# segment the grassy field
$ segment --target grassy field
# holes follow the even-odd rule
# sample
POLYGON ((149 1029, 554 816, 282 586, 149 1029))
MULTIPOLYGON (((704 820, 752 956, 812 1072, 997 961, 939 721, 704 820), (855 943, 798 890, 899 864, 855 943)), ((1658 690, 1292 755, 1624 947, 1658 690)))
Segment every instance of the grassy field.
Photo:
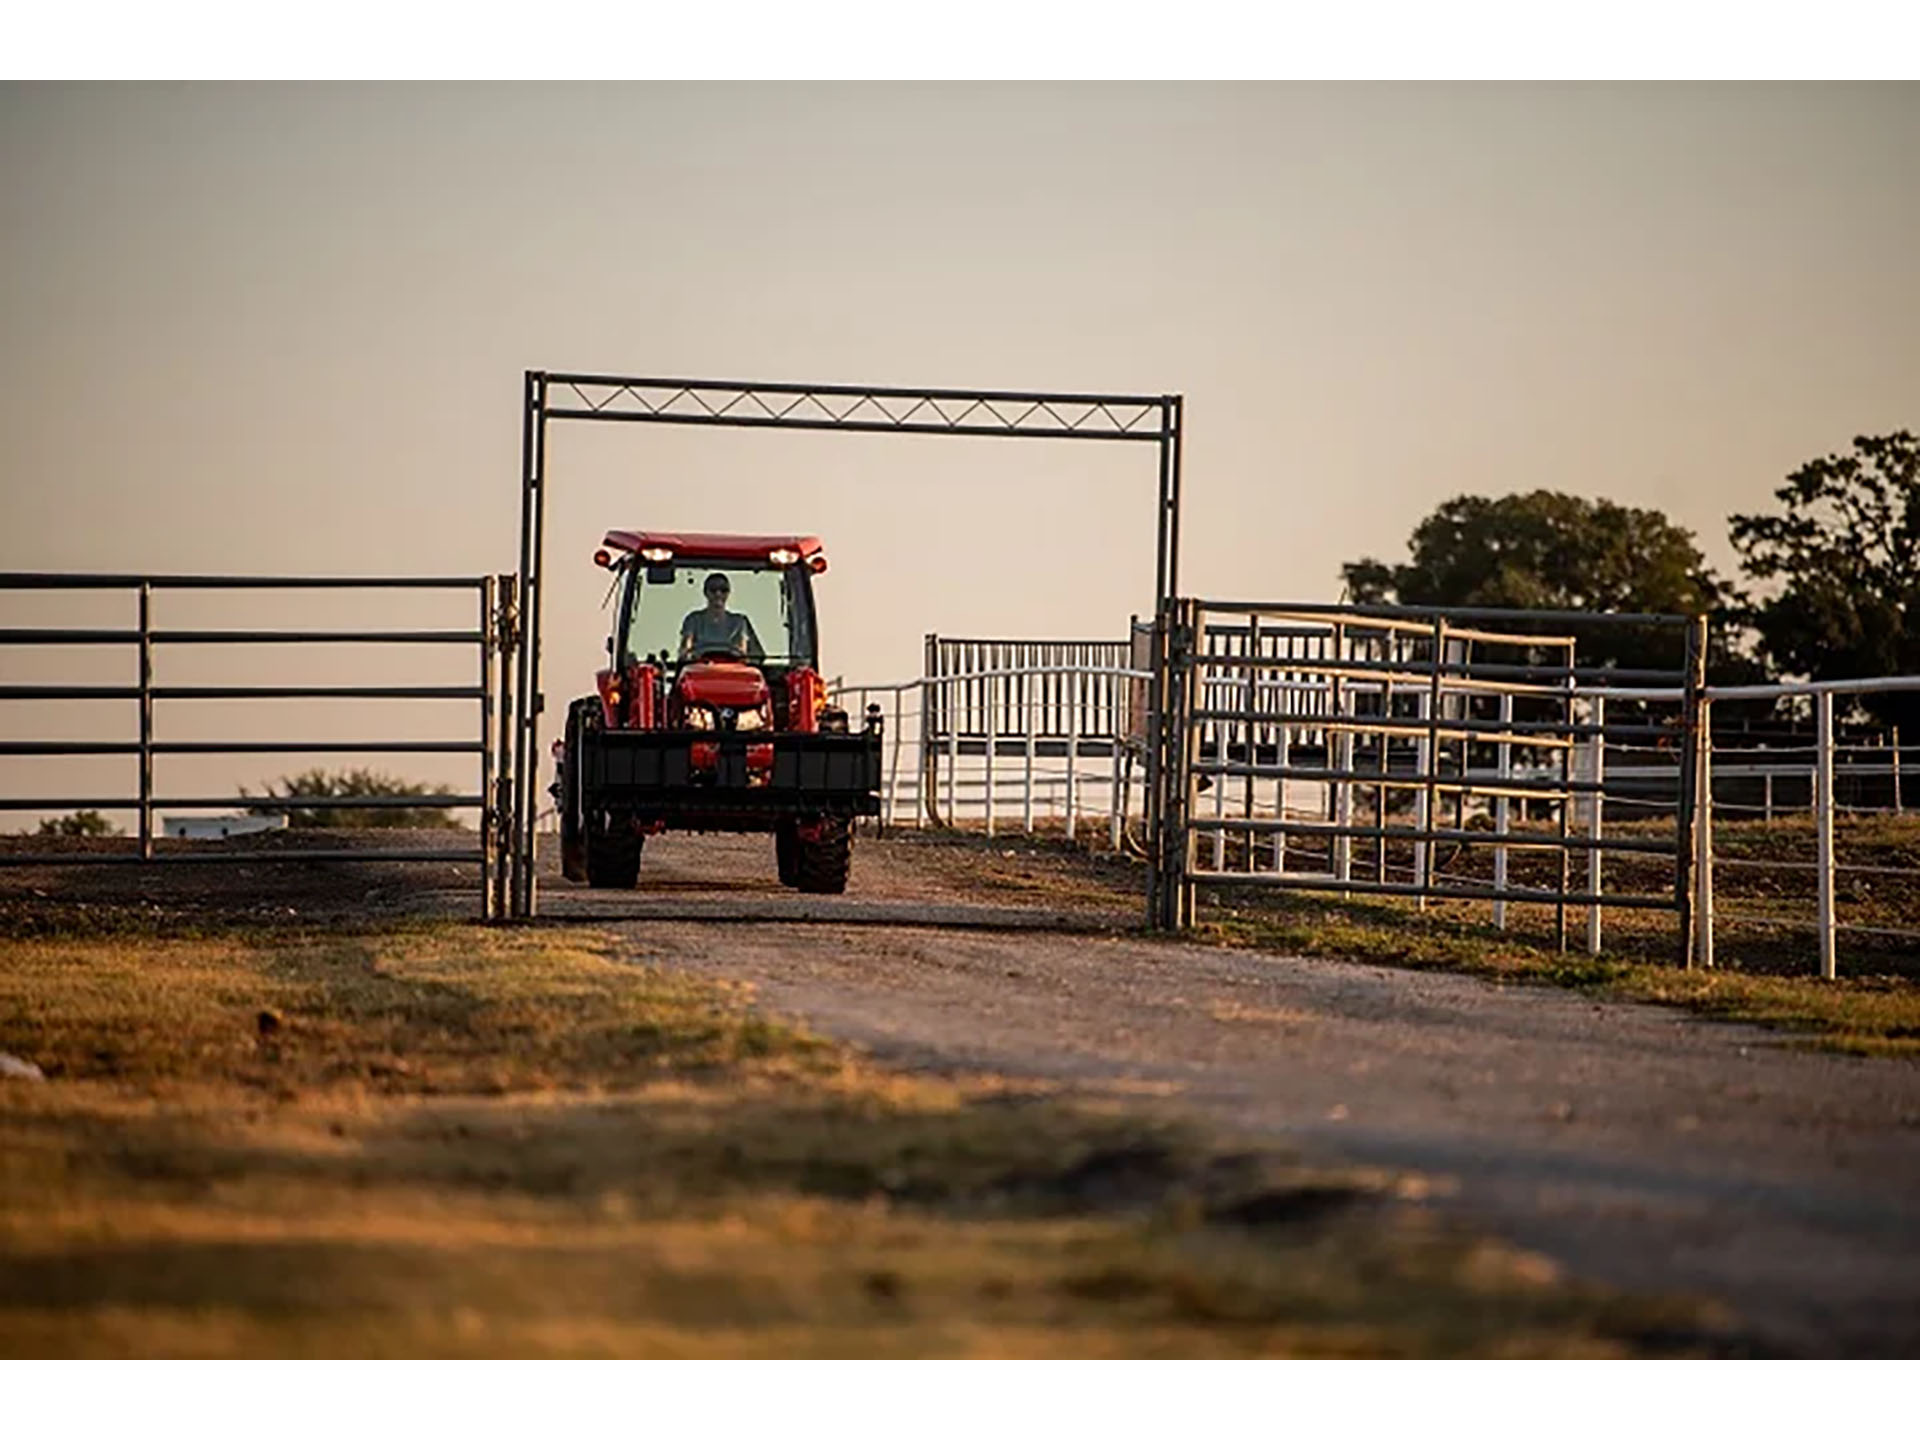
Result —
POLYGON ((109 932, 0 938, 0 1050, 40 1065, 46 1081, 0 1080, 0 1354, 15 1356, 1597 1355, 1724 1352, 1716 1317, 1689 1303, 1616 1297, 1567 1282, 1543 1260, 1456 1230, 1417 1204, 1417 1179, 1308 1170, 1286 1156, 1223 1147, 1135 1096, 1062 1096, 1007 1082, 953 1083, 891 1074, 832 1044, 751 1013, 742 994, 676 977, 591 931, 496 932, 460 925, 308 930, 289 925, 146 932, 123 918, 109 932))

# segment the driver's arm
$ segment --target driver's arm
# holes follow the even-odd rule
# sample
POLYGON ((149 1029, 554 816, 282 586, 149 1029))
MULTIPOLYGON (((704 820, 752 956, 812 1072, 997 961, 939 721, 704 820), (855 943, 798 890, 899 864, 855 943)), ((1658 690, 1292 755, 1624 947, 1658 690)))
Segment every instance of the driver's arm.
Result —
POLYGON ((690 659, 694 651, 697 611, 684 618, 680 636, 679 655, 682 660, 690 659))

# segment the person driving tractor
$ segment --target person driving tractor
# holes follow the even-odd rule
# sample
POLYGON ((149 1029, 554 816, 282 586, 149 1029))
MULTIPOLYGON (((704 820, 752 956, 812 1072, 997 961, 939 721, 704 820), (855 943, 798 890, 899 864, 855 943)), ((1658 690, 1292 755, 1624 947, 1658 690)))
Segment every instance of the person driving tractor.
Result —
POLYGON ((765 662, 765 653, 749 617, 743 613, 730 612, 727 607, 731 586, 725 573, 714 572, 707 577, 704 588, 706 607, 688 613, 681 626, 680 656, 684 661, 715 651, 726 651, 757 664, 765 662))

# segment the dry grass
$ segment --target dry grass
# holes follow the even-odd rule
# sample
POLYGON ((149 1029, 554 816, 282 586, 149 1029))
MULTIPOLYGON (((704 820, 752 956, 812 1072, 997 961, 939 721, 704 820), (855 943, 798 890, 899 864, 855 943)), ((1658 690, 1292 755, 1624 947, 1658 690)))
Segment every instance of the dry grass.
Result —
POLYGON ((1223 1150, 1142 1101, 1074 1101, 1003 1083, 942 1083, 884 1073, 837 1047, 750 1013, 742 995, 616 959, 607 938, 587 932, 503 933, 447 927, 339 933, 0 941, 0 1048, 45 1067, 48 1083, 0 1082, 0 1353, 11 1355, 914 1355, 1615 1354, 1725 1349, 1709 1315, 1689 1304, 1621 1299, 1566 1283, 1536 1258, 1456 1232, 1400 1198, 1392 1176, 1309 1172, 1282 1156, 1223 1150))

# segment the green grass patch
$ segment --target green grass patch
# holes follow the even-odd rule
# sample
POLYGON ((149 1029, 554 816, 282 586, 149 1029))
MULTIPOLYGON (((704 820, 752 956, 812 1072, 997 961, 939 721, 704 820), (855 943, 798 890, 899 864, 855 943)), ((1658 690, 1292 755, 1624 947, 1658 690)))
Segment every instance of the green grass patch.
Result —
POLYGON ((1920 983, 1900 975, 1861 976, 1828 981, 1809 975, 1754 973, 1731 969, 1691 970, 1647 954, 1671 946, 1670 926, 1657 937, 1609 914, 1608 927, 1625 943, 1596 957, 1559 949, 1547 929, 1501 931, 1483 920, 1415 910, 1412 904, 1228 893, 1203 901, 1193 938, 1280 953, 1323 956, 1413 968, 1457 971, 1496 980, 1552 984, 1614 998, 1672 1005, 1720 1019, 1758 1024, 1791 1032, 1803 1043, 1845 1053, 1920 1057, 1920 983))

